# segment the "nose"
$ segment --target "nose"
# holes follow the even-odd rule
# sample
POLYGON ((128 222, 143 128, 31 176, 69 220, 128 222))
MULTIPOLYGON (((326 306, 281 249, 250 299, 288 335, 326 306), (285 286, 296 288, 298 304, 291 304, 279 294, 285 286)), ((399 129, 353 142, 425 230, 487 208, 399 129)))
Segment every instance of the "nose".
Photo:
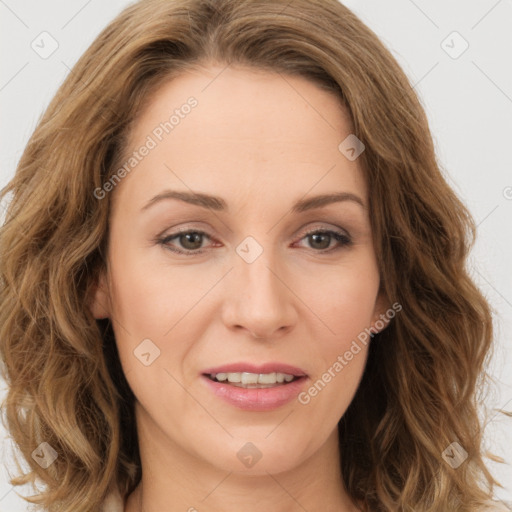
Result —
POLYGON ((294 302, 295 296, 289 287, 286 276, 270 255, 270 251, 264 251, 256 261, 248 263, 236 256, 235 264, 230 281, 231 285, 227 291, 223 306, 223 323, 231 330, 245 331, 258 339, 275 339, 291 331, 296 322, 298 317, 294 302))

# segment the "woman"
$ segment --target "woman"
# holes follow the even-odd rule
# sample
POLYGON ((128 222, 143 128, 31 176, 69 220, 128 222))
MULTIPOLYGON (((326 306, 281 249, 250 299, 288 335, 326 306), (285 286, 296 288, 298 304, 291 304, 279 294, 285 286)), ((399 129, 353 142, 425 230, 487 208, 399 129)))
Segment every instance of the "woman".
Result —
POLYGON ((439 173, 425 113, 399 65, 368 28, 337 1, 144 0, 128 8, 100 35, 76 65, 50 105, 21 158, 16 176, 1 194, 13 194, 1 236, 0 344, 9 391, 4 407, 10 432, 32 471, 11 481, 15 486, 40 478, 47 488, 31 500, 48 510, 138 512, 193 510, 473 511, 490 509, 494 480, 483 462, 482 434, 475 397, 485 375, 484 366, 493 342, 490 308, 464 270, 474 228, 470 215, 439 173))

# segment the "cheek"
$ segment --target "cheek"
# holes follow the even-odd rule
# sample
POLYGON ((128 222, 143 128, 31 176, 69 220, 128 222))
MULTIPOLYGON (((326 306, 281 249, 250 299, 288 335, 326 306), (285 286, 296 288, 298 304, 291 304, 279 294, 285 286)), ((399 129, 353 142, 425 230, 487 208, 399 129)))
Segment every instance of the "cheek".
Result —
POLYGON ((128 383, 140 402, 151 408, 161 407, 161 392, 165 391, 168 398, 178 407, 184 407, 182 390, 172 377, 176 377, 179 382, 183 381, 182 364, 198 336, 197 332, 202 326, 198 320, 194 306, 207 291, 206 282, 190 282, 190 274, 184 274, 183 269, 148 264, 148 258, 143 255, 142 250, 112 245, 110 272, 110 279, 113 313, 113 327, 120 360, 128 383), (149 355, 144 362, 145 353, 149 355))
POLYGON ((125 322, 126 329, 134 334, 161 339, 170 331, 178 320, 186 315, 188 311, 208 289, 204 280, 190 281, 193 276, 190 272, 185 272, 178 267, 155 265, 146 256, 147 249, 128 248, 124 250, 113 249, 111 253, 111 285, 114 313, 119 322, 125 322))
POLYGON ((374 319, 376 301, 379 285, 378 269, 370 252, 366 255, 360 253, 358 259, 332 270, 331 274, 324 277, 319 285, 309 293, 309 303, 321 322, 318 327, 315 338, 319 340, 315 347, 316 351, 314 357, 318 362, 312 384, 302 402, 316 402, 315 406, 324 409, 327 416, 340 417, 352 399, 364 371, 370 339, 369 330, 374 319))
POLYGON ((328 329, 324 328, 327 333, 331 334, 332 343, 328 344, 338 348, 342 348, 361 332, 370 327, 374 316, 379 286, 379 276, 377 267, 371 253, 368 250, 368 254, 358 254, 358 258, 337 267, 332 267, 315 287, 310 286, 307 296, 312 308, 328 329))

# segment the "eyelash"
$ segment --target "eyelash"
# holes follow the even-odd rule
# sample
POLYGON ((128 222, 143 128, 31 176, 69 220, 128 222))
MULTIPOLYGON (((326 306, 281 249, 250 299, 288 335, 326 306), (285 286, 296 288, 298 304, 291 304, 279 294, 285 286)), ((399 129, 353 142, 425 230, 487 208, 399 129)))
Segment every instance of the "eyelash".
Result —
MULTIPOLYGON (((188 256, 193 256, 207 252, 203 249, 199 250, 180 250, 169 246, 169 242, 174 239, 176 239, 183 235, 192 234, 197 234, 212 239, 206 232, 192 229, 188 229, 173 233, 164 237, 156 239, 156 242, 173 252, 188 256)), ((337 241, 339 245, 336 247, 320 250, 311 249, 315 252, 322 254, 333 252, 352 245, 352 241, 349 236, 338 231, 322 229, 316 229, 306 232, 300 240, 301 240, 315 234, 326 235, 331 235, 332 238, 337 241)))

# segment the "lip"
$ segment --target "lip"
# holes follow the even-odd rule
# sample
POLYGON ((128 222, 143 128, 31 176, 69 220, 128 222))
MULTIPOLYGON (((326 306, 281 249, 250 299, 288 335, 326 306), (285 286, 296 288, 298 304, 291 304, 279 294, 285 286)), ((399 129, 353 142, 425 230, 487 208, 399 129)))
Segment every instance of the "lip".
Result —
POLYGON ((202 372, 203 375, 208 375, 214 373, 234 373, 243 372, 259 374, 262 373, 283 373, 293 375, 297 377, 302 377, 307 376, 306 372, 300 368, 289 365, 284 363, 274 362, 265 363, 260 365, 250 364, 252 363, 239 362, 241 363, 233 363, 207 369, 202 372))
POLYGON ((308 378, 307 374, 300 368, 286 364, 274 362, 258 365, 247 363, 235 363, 209 368, 202 372, 201 379, 213 394, 233 406, 246 411, 270 411, 286 405, 295 399, 303 388, 308 378), (213 373, 239 373, 237 372, 260 373, 285 373, 297 377, 294 381, 269 388, 244 388, 230 385, 224 382, 217 382, 210 379, 209 375, 213 373))
POLYGON ((268 411, 276 409, 285 405, 295 399, 303 388, 309 377, 303 376, 289 383, 282 384, 272 388, 243 388, 230 385, 223 382, 217 382, 212 380, 207 376, 201 374, 201 379, 209 389, 217 396, 233 406, 246 411, 268 411))

